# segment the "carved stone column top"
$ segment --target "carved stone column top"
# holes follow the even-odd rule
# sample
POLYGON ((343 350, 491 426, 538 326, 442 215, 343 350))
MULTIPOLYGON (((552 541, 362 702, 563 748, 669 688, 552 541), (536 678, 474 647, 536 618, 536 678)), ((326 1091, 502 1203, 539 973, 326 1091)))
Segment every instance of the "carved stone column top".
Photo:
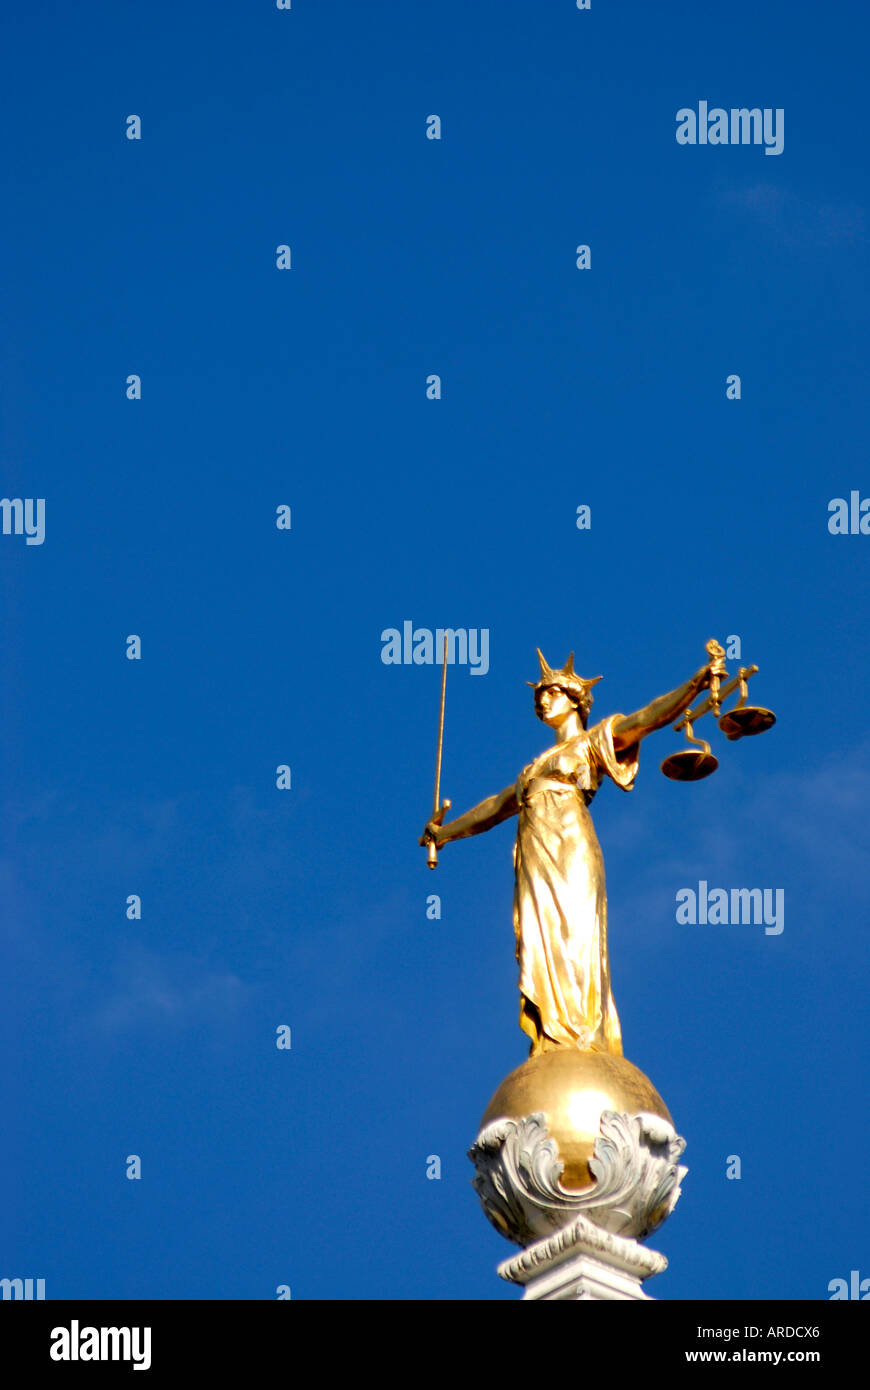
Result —
POLYGON ((633 1115, 604 1111, 589 1167, 594 1183, 580 1190, 566 1189, 561 1182, 563 1167, 555 1140, 550 1135, 542 1111, 519 1119, 496 1119, 483 1129, 468 1154, 477 1169, 473 1184, 491 1221, 506 1238, 525 1246, 570 1225, 580 1213, 599 1229, 622 1237, 641 1237, 656 1229, 672 1210, 680 1194, 680 1183, 688 1170, 677 1162, 686 1144, 667 1121, 646 1111, 633 1115))

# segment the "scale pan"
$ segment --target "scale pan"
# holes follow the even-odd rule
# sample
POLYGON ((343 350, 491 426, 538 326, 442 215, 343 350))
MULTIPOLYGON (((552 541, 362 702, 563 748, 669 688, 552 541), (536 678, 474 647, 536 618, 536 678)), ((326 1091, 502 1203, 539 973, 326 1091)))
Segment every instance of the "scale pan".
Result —
POLYGON ((669 756, 661 763, 661 770, 664 775, 672 780, 687 782, 700 780, 712 774, 718 768, 718 759, 711 753, 700 750, 683 750, 669 756))
POLYGON ((719 721, 719 727, 730 741, 735 741, 740 738, 759 734, 768 730, 777 721, 773 712, 763 707, 743 706, 724 714, 719 721))

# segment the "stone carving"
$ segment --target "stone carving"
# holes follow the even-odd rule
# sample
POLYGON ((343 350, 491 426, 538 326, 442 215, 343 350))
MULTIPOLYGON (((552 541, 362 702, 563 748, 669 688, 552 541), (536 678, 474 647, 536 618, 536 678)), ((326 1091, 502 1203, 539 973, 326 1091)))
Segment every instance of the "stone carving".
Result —
POLYGON ((504 1237, 525 1247, 566 1227, 581 1214, 602 1230, 627 1238, 643 1237, 659 1227, 672 1210, 680 1194, 680 1183, 688 1170, 677 1162, 686 1144, 667 1121, 647 1111, 631 1115, 604 1110, 589 1167, 595 1182, 580 1190, 567 1190, 560 1181, 563 1168, 555 1141, 548 1134, 545 1115, 540 1111, 521 1119, 498 1119, 485 1127, 468 1153, 477 1171, 472 1183, 489 1218, 504 1237))

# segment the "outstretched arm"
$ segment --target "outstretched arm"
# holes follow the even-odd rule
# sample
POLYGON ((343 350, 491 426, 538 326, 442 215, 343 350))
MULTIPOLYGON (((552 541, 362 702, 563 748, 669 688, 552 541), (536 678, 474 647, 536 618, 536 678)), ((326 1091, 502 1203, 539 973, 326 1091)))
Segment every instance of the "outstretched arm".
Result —
POLYGON ((456 819, 440 826, 429 822, 419 842, 423 846, 433 839, 438 848, 447 843, 487 831, 519 811, 514 784, 497 794, 488 798, 456 819))
POLYGON ((612 730, 614 750, 622 750, 632 746, 651 733, 675 721, 693 702, 701 691, 707 688, 710 682, 711 666, 703 666, 689 681, 676 689, 654 700, 650 704, 633 714, 622 717, 614 723, 612 730))

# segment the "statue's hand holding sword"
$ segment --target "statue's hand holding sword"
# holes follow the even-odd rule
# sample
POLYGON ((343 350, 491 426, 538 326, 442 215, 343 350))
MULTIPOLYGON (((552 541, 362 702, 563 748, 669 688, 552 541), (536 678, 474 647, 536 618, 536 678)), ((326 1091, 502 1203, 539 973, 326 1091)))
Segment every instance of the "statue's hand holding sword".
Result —
POLYGON ((446 652, 447 640, 445 632, 442 649, 442 674, 439 721, 433 805, 433 814, 419 841, 420 845, 427 846, 427 864, 430 869, 435 869, 438 861, 437 829, 442 825, 446 811, 451 807, 449 798, 439 805, 446 687, 446 652))
POLYGON ((442 825, 445 813, 451 807, 451 802, 447 798, 427 824, 424 834, 420 839, 419 843, 428 847, 427 858, 427 865, 431 870, 438 866, 438 844, 436 838, 437 828, 442 825))

